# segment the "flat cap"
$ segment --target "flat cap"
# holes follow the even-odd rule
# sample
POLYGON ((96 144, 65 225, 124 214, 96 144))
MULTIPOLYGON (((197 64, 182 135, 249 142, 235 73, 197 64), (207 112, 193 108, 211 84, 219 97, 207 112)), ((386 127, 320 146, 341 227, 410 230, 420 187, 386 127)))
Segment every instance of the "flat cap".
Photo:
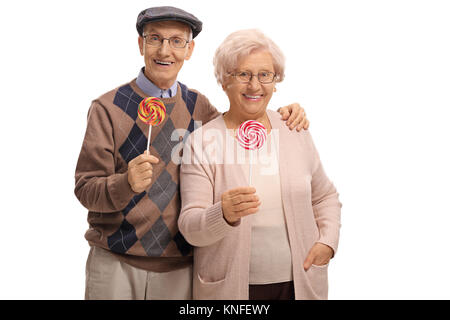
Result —
POLYGON ((175 7, 167 6, 161 6, 159 7, 154 7, 143 10, 138 16, 137 20, 136 25, 137 30, 140 36, 142 36, 145 24, 152 22, 163 21, 179 21, 187 24, 191 27, 193 34, 193 39, 201 32, 202 28, 202 22, 193 15, 181 9, 175 7))

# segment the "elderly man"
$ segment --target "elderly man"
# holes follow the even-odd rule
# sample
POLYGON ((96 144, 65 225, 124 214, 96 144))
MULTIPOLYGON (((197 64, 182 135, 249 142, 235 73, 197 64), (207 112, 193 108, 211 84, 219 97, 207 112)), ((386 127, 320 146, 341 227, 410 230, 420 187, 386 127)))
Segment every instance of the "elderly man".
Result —
MULTIPOLYGON (((156 7, 144 10, 138 15, 137 24, 139 48, 145 63, 137 78, 101 96, 92 102, 89 112, 86 132, 75 173, 75 193, 80 202, 89 210, 88 217, 89 228, 85 236, 91 247, 86 266, 86 299, 190 299, 192 295, 192 250, 176 227, 180 209, 179 178, 179 163, 174 160, 174 150, 198 124, 204 124, 218 116, 218 112, 204 95, 177 81, 178 73, 186 60, 190 58, 194 49, 194 39, 202 30, 202 22, 191 14, 175 7, 156 7), (147 137, 148 125, 137 118, 138 103, 150 96, 161 98, 166 108, 166 118, 161 125, 153 128, 151 136, 147 137), (146 152, 148 138, 151 142, 150 153, 146 152)), ((307 129, 309 124, 300 106, 296 104, 282 109, 283 118, 289 118, 286 124, 307 129)))

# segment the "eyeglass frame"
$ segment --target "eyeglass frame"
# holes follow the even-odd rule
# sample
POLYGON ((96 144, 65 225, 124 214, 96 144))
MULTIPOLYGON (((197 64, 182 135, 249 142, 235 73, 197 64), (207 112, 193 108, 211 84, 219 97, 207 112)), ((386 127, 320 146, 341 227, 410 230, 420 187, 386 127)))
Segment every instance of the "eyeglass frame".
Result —
POLYGON ((143 34, 143 36, 145 44, 149 45, 153 47, 161 47, 163 44, 164 40, 168 40, 170 47, 174 49, 182 49, 186 47, 186 46, 191 42, 178 36, 171 37, 169 38, 165 38, 157 34, 143 34), (158 36, 160 39, 160 44, 159 46, 155 46, 150 44, 145 40, 147 36, 158 36), (175 38, 180 39, 186 41, 185 45, 182 47, 173 47, 170 40, 175 38))
POLYGON ((250 83, 255 75, 256 77, 257 75, 258 82, 262 84, 269 84, 275 82, 278 77, 278 76, 275 72, 267 71, 261 71, 256 74, 251 73, 248 71, 237 71, 232 73, 230 72, 227 74, 234 77, 241 83, 250 83), (259 78, 259 74, 263 72, 273 74, 273 77, 272 81, 268 82, 262 82, 259 78), (247 81, 243 81, 239 80, 238 75, 239 73, 243 73, 244 72, 248 72, 250 75, 250 79, 247 81))

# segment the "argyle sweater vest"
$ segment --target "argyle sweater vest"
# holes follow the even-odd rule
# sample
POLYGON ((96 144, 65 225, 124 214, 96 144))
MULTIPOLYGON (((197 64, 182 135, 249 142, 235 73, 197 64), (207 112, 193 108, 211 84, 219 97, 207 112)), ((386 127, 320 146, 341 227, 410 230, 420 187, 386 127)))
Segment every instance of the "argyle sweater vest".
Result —
POLYGON ((139 194, 133 192, 128 182, 127 168, 128 162, 146 151, 149 127, 137 117, 138 104, 147 96, 139 88, 134 80, 105 94, 93 101, 88 113, 88 120, 86 132, 75 172, 75 193, 80 202, 89 210, 88 215, 89 228, 84 236, 90 245, 98 246, 111 251, 120 259, 138 268, 159 272, 166 272, 186 266, 192 262, 192 250, 179 231, 177 225, 180 208, 179 177, 179 166, 183 143, 187 137, 198 125, 202 125, 218 116, 218 111, 213 107, 205 96, 178 82, 177 96, 162 99, 167 110, 165 119, 161 125, 152 127, 150 153, 160 160, 153 168, 152 183, 147 190, 139 194))

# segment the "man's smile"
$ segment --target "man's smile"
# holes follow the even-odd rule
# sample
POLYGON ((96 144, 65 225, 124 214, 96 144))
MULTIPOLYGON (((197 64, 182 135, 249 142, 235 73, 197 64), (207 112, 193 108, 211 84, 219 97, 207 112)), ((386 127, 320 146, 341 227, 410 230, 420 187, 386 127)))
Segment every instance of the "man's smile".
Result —
POLYGON ((153 62, 154 60, 154 64, 155 63, 162 66, 169 66, 173 64, 175 62, 167 61, 166 61, 154 59, 153 62))

